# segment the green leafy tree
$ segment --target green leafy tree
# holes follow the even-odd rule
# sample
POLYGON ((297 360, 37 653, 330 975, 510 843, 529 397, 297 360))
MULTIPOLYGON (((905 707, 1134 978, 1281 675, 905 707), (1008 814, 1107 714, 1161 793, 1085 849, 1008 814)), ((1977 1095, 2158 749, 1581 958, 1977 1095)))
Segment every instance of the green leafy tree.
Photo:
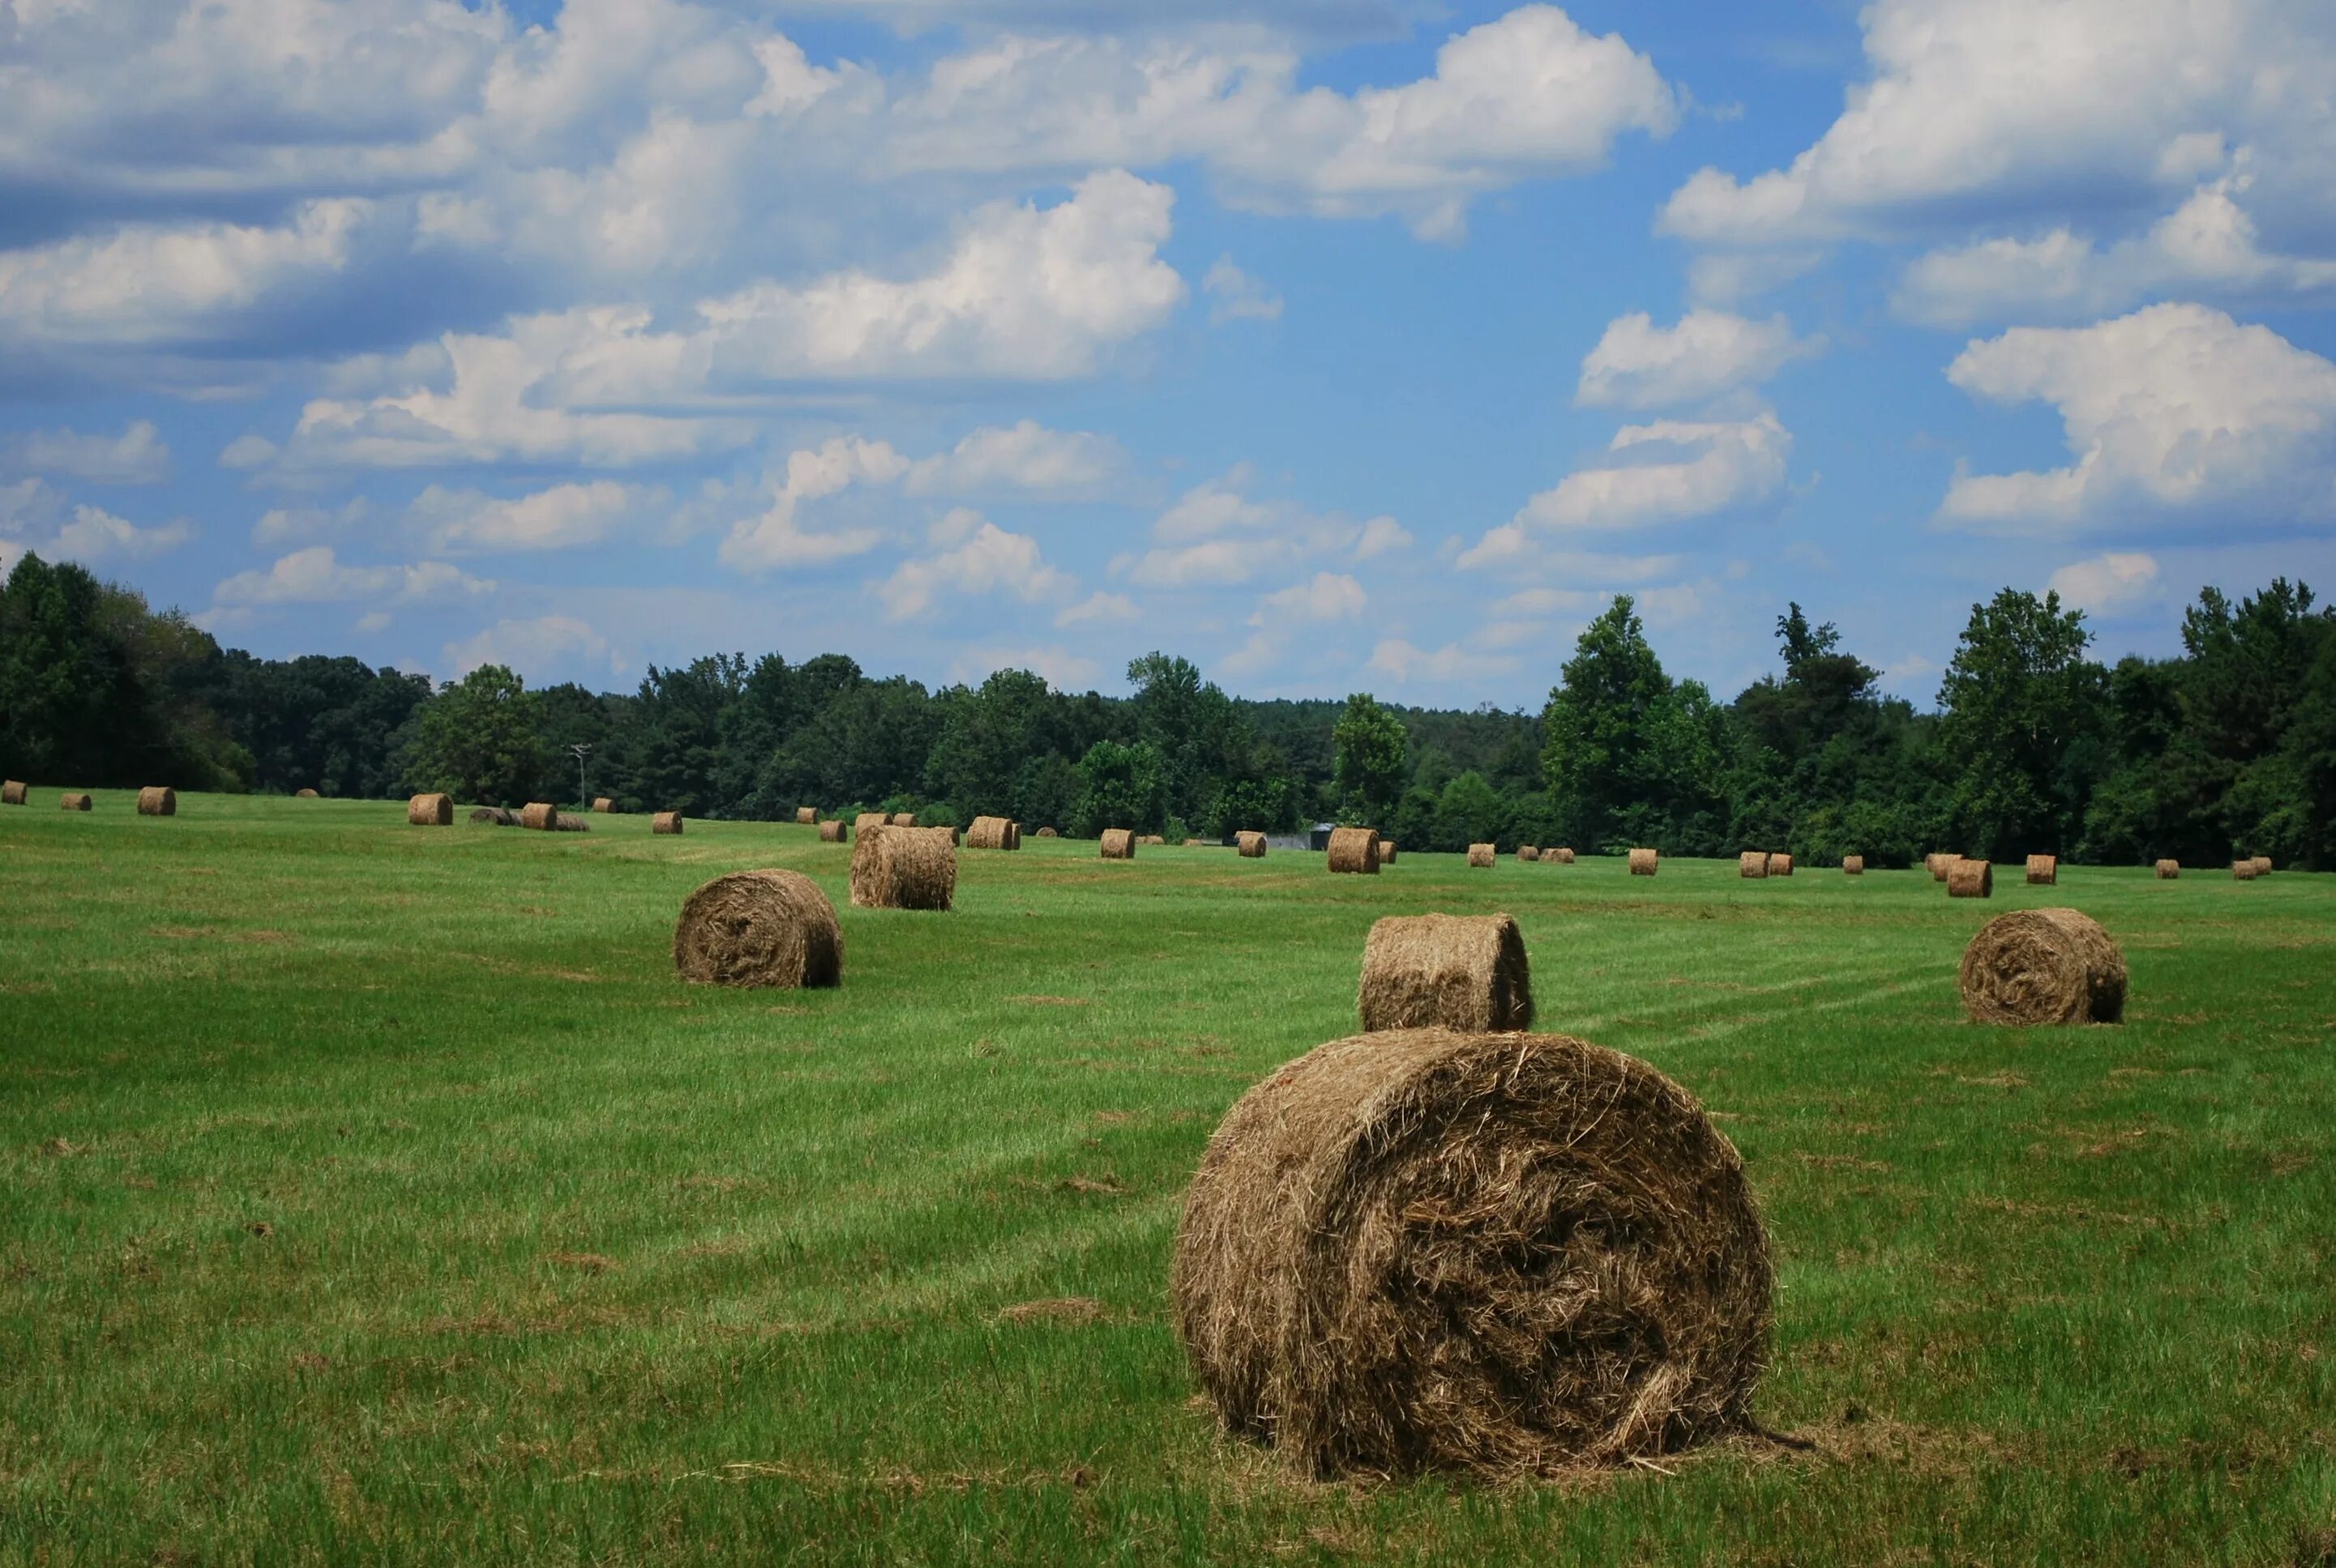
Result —
POLYGON ((1477 842, 1502 843, 1509 812, 1508 804, 1483 775, 1472 769, 1458 774, 1445 785, 1438 799, 1429 847, 1438 850, 1460 851, 1477 842))
POLYGON ((440 692, 420 712, 407 769, 408 788, 414 791, 444 791, 462 800, 513 807, 544 797, 556 764, 544 740, 542 703, 514 672, 500 664, 486 664, 440 692))
POLYGON ((1615 848, 1649 832, 1643 818, 1655 763, 1650 754, 1651 721, 1671 689, 1629 595, 1621 595, 1582 631, 1543 711, 1543 773, 1568 833, 1582 848, 1615 848))
POLYGON ((1404 725, 1369 693, 1351 693, 1334 731, 1336 783, 1348 802, 1347 813, 1368 824, 1388 820, 1407 779, 1408 736, 1404 725))
POLYGON ((1140 833, 1159 833, 1168 815, 1166 768, 1156 748, 1145 740, 1127 746, 1105 739, 1094 743, 1078 764, 1079 793, 1072 813, 1075 829, 1080 837, 1095 837, 1106 828, 1129 828, 1140 833))
POLYGON ((1942 749, 1954 769, 1952 795, 1954 827, 1961 851, 2001 860, 2033 853, 2065 853, 2077 843, 2091 782, 2081 766, 2083 744, 2096 739, 2106 709, 2107 673, 2086 656, 2090 639, 2081 611, 2063 608, 2058 595, 2005 589, 1988 605, 1976 605, 1940 688, 1942 749))

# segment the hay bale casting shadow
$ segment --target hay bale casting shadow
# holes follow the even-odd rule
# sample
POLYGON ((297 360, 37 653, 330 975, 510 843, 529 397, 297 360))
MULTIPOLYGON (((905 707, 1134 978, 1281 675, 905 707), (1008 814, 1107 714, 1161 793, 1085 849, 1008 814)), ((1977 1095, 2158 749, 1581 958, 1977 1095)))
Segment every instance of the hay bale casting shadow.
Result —
POLYGON ((0 783, 0 805, 24 806, 28 801, 28 785, 23 781, 10 779, 0 783))
POLYGON ((1517 924, 1510 915, 1454 916, 1432 914, 1419 916, 1387 916, 1375 922, 1367 939, 1358 989, 1358 1010, 1364 1032, 1437 1027, 1471 1032, 1529 1029, 1533 1012, 1526 952, 1517 924))
POLYGON ((1332 873, 1377 875, 1381 868, 1378 850, 1379 836, 1374 828, 1357 827, 1341 827, 1333 829, 1329 838, 1327 857, 1328 868, 1332 873))
POLYGON ((819 838, 822 843, 844 843, 849 841, 850 827, 840 819, 832 819, 818 824, 819 838))
POLYGON ((1018 847, 1018 839, 1012 830, 1013 826, 1009 820, 1001 817, 977 816, 965 831, 965 847, 968 848, 1007 850, 1018 847))
POLYGON ((2028 886, 2057 886, 2057 857, 2050 855, 2029 855, 2025 861, 2025 879, 2028 886))
POLYGON ((1764 852, 1748 850, 1739 853, 1739 877, 1746 879, 1765 879, 1768 874, 1768 856, 1764 852))
POLYGON ((1791 877, 1794 872, 1793 856, 1786 854, 1772 854, 1767 857, 1767 875, 1773 877, 1791 877))
POLYGON ((1228 1429, 1270 1442, 1292 1468, 1318 1477, 1457 1468, 1508 1476, 1664 1453, 1741 1427, 1767 1353, 1772 1281, 1767 1243, 1737 1152, 1683 1089, 1647 1064, 1565 1036, 1419 1030, 1358 1036, 1321 1046, 1248 1091, 1214 1133, 1185 1202, 1170 1282, 1177 1326, 1193 1368, 1228 1429))
POLYGON ((841 984, 842 939, 832 904, 814 882, 799 873, 772 868, 730 874, 703 884, 685 902, 675 930, 672 955, 682 979, 693 982, 743 987, 827 987, 841 984))
POLYGON ((952 907, 957 855, 951 829, 902 828, 887 825, 861 831, 854 847, 850 868, 850 901, 854 906, 948 912, 952 907))
POLYGON ((521 814, 521 826, 527 829, 548 831, 556 830, 560 816, 554 803, 532 802, 525 806, 521 814))
POLYGON ((68 792, 61 794, 60 804, 63 810, 86 812, 92 810, 92 797, 87 792, 68 792))
POLYGON ((1378 858, 1382 866, 1396 864, 1397 860, 1397 844, 1395 840, 1381 838, 1378 844, 1378 858))
MULTIPOLYGON (((454 806, 451 794, 442 793, 423 793, 411 797, 408 805, 408 825, 413 826, 447 826, 453 824, 454 806)), ((472 820, 479 820, 478 813, 474 811, 472 820)))
MULTIPOLYGON (((473 824, 489 824, 501 827, 519 826, 520 819, 517 815, 505 808, 498 807, 481 807, 473 809, 469 815, 469 821, 473 824)), ((415 823, 414 804, 409 802, 409 823, 415 823)))
POLYGON ((1242 858, 1263 858, 1267 852, 1267 837, 1262 831, 1241 830, 1236 833, 1237 854, 1242 858))
POLYGON ((2010 913, 1988 923, 1970 942, 1960 969, 1960 987, 1966 1011, 1977 1021, 1997 1024, 2050 1024, 2120 1021, 2127 987, 2127 968, 2119 950, 2098 922, 2072 908, 2047 908, 2010 913))
POLYGON ((2179 878, 2181 868, 2178 860, 2168 858, 2161 858, 2155 863, 2155 877, 2159 880, 2173 880, 2179 878))
POLYGON ((1843 857, 1842 868, 1845 876, 1862 876, 1865 868, 1864 858, 1861 856, 1853 855, 1843 857))
POLYGON ((1947 888, 1950 898, 1990 898, 1992 890, 1991 862, 1959 857, 1949 869, 1947 888))
POLYGON ((162 817, 175 817, 177 802, 175 790, 167 787, 146 787, 140 790, 137 799, 137 814, 141 816, 162 817))
POLYGON ((1933 852, 1925 856, 1925 867, 1934 881, 1946 882, 1952 866, 1960 857, 1950 853, 1933 852))
POLYGON ((795 816, 795 821, 800 825, 818 826, 819 818, 816 808, 804 806, 798 808, 795 816))
POLYGON ((2261 874, 2259 866, 2253 859, 2234 861, 2233 867, 2234 880, 2250 882, 2258 879, 2261 874))
POLYGON ((668 811, 657 813, 653 816, 652 826, 653 836, 678 836, 684 833, 683 817, 680 812, 668 811))
POLYGON ((1658 874, 1660 860, 1660 851, 1650 847, 1635 847, 1629 850, 1628 863, 1630 875, 1652 876, 1658 874))
POLYGON ((1138 840, 1131 829, 1105 829, 1100 837, 1099 857, 1107 860, 1132 860, 1134 857, 1138 840))
POLYGON ((611 798, 594 798, 591 803, 591 812, 598 814, 616 814, 616 801, 611 798))

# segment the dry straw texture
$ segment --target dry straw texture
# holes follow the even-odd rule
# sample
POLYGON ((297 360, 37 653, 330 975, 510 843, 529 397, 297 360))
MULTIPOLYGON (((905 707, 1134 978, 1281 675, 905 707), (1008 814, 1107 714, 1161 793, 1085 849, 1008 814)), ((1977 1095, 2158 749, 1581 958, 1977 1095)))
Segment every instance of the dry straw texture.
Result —
POLYGON ((1193 1369, 1228 1429, 1272 1443, 1291 1469, 1317 1478, 1464 1469, 1502 1477, 1651 1457, 1741 1428, 1766 1358, 1773 1284, 1767 1242, 1736 1151, 1684 1089, 1645 1063, 1562 1036, 1422 1030, 1358 1036, 1321 1046, 1248 1091, 1214 1133, 1185 1202, 1170 1281, 1176 1323, 1193 1369))
POLYGON ((1539 847, 1531 845, 1520 845, 1516 851, 1516 858, 1522 863, 1536 863, 1540 860, 1542 852, 1539 847))
POLYGON ((22 781, 10 779, 0 782, 0 805, 23 806, 28 803, 28 785, 22 781))
POLYGON ((1045 838, 1053 838, 1058 837, 1056 829, 1050 826, 1041 826, 1036 832, 1035 837, 1045 838))
POLYGON ((591 804, 592 812, 599 814, 615 814, 616 805, 612 798, 595 798, 591 804))
POLYGON ((1575 851, 1571 847, 1561 847, 1552 852, 1555 859, 1559 864, 1571 865, 1575 862, 1575 851))
POLYGON ((820 841, 825 843, 843 843, 849 841, 850 827, 838 818, 818 824, 820 841))
POLYGON ((1382 838, 1378 845, 1378 858, 1382 866, 1392 865, 1397 862, 1397 844, 1395 840, 1382 838))
POLYGON ((63 810, 87 812, 92 809, 92 797, 85 792, 67 792, 61 795, 60 801, 61 807, 63 810))
MULTIPOLYGON (((410 797, 408 807, 408 824, 414 826, 445 826, 453 823, 454 805, 452 795, 444 793, 423 793, 410 797)), ((475 811, 472 819, 478 820, 475 811)))
POLYGON ((1164 837, 1158 835, 1146 835, 1139 837, 1138 843, 1144 847, 1164 847, 1166 843, 1164 837))
POLYGON ((170 817, 175 816, 177 802, 175 790, 167 787, 145 787, 140 790, 137 799, 137 813, 141 816, 170 817))
POLYGON ((321 798, 319 791, 312 788, 304 788, 295 792, 295 799, 313 799, 321 798))
POLYGON ((1844 856, 1842 862, 1842 869, 1845 875, 1854 876, 1862 876, 1866 868, 1864 857, 1856 855, 1844 856))
POLYGON ((1433 914, 1420 916, 1387 916, 1375 922, 1367 939, 1358 994, 1363 1031, 1440 1028, 1474 1032, 1523 1030, 1530 1027, 1533 1012, 1526 951, 1515 922, 1510 915, 1452 916, 1433 914))
POLYGON ((2233 871, 2234 879, 2240 881, 2252 881, 2257 879, 2260 875, 2260 869, 2253 859, 2234 861, 2233 871))
MULTIPOLYGON (((502 827, 519 826, 520 818, 506 808, 496 807, 481 807, 473 809, 469 816, 469 821, 473 824, 489 824, 502 827)), ((414 823, 413 806, 409 804, 409 822, 414 823)))
POLYGON ((2025 861, 2025 881, 2029 886, 2053 886, 2057 884, 2057 857, 2050 855, 2029 855, 2025 861))
POLYGON ((1206 840, 1196 837, 1188 837, 1183 841, 1183 847, 1207 847, 1206 840))
POLYGON ((900 812, 891 814, 885 820, 887 826, 901 828, 912 828, 917 826, 916 813, 911 812, 900 812))
POLYGON ((1495 864, 1495 846, 1490 843, 1471 843, 1466 853, 1466 865, 1475 868, 1490 868, 1495 864))
POLYGON ((555 804, 543 802, 531 802, 524 807, 521 814, 521 825, 528 829, 550 831, 558 826, 558 811, 555 804))
POLYGON ((2273 871, 2273 859, 2267 856, 2252 857, 2252 862, 2259 876, 2269 875, 2273 871))
POLYGON ((590 832, 591 827, 587 818, 570 814, 555 812, 551 825, 553 830, 562 832, 590 832))
POLYGON ((678 836, 684 834, 684 819, 681 813, 673 811, 655 813, 652 821, 652 831, 654 836, 678 836))
POLYGON ((1099 858, 1110 860, 1126 860, 1134 858, 1138 841, 1131 829, 1105 829, 1100 837, 1099 858))
POLYGON ((2016 911, 1989 922, 1969 944, 1959 973, 1965 1011, 1977 1021, 1998 1024, 2050 1024, 2120 1021, 2127 987, 2127 970, 2120 951, 2098 923, 2073 908, 2016 911))
POLYGON ((1992 884, 1991 862, 1958 857, 1949 869, 1947 883, 1949 895, 1952 898, 1991 898, 1992 884))
POLYGON ((1739 877, 1747 879, 1764 879, 1768 874, 1768 857, 1765 852, 1747 850, 1739 853, 1739 877))
POLYGON ((857 815, 852 824, 855 833, 863 833, 871 828, 887 826, 889 818, 882 812, 861 812, 857 815))
POLYGON ((1332 829, 1328 845, 1328 869, 1333 873, 1377 874, 1380 868, 1378 848, 1379 836, 1372 828, 1341 827, 1332 829))
POLYGON ((703 884, 685 902, 674 934, 673 954, 677 972, 687 982, 742 987, 824 987, 841 984, 842 940, 834 909, 826 895, 807 876, 785 869, 736 872, 703 884))
POLYGON ((1237 854, 1242 858, 1263 858, 1267 852, 1267 837, 1262 831, 1242 830, 1236 833, 1237 854))
POLYGON ((977 816, 966 830, 965 844, 968 848, 1005 850, 1011 847, 1011 823, 1002 817, 977 816))
POLYGON ((795 816, 795 822, 800 825, 817 825, 819 820, 817 808, 808 806, 798 807, 795 816))
POLYGON ((2157 880, 2172 880, 2178 879, 2181 868, 2178 860, 2168 858, 2161 858, 2155 863, 2155 874, 2157 880))
POLYGON ((945 911, 952 908, 957 854, 950 829, 904 828, 887 825, 861 832, 853 848, 850 874, 850 902, 861 907, 945 911))
POLYGON ((1660 859, 1659 850, 1650 847, 1634 847, 1629 851, 1628 862, 1630 875, 1654 876, 1659 870, 1660 859))
POLYGON ((1794 873, 1793 857, 1788 854, 1772 854, 1767 857, 1767 874, 1777 877, 1790 877, 1794 873))
POLYGON ((1959 856, 1942 852, 1934 852, 1925 856, 1925 868, 1935 881, 1944 882, 1947 878, 1949 870, 1959 856))

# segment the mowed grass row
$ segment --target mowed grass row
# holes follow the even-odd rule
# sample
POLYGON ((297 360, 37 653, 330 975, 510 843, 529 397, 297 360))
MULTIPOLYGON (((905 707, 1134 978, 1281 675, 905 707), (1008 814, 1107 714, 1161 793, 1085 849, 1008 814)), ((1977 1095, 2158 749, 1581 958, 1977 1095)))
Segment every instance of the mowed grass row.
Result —
POLYGON ((2314 1563, 2336 1518, 2329 1356, 2336 1351, 2336 878, 2063 869, 2061 886, 1955 903, 1919 871, 1739 882, 1733 863, 1668 861, 1651 882, 1601 858, 1562 867, 1408 854, 1378 877, 1330 877, 1319 856, 1153 848, 1108 865, 1085 843, 1027 839, 1019 854, 963 852, 952 915, 850 909, 848 852, 794 825, 705 824, 654 839, 647 818, 596 818, 589 836, 405 827, 396 805, 184 797, 176 819, 140 819, 110 793, 91 815, 0 810, 0 1561, 1145 1562, 2314 1563), (1815 1451, 1735 1444, 1640 1471, 1533 1486, 1299 1485, 1213 1429, 1167 1321, 1165 1270, 1182 1190, 1222 1110, 1275 1064, 1351 1031, 1362 938, 1381 913, 1514 913, 1530 944, 1540 1021, 1651 1060, 1698 1093, 1745 1152, 1779 1261, 1776 1360, 1756 1408, 1815 1451), (847 946, 840 992, 734 993, 680 985, 668 950, 682 897, 716 873, 760 865, 807 871, 836 901, 847 946), (2057 902, 2093 913, 2124 945, 2133 979, 2125 1026, 2005 1032, 1962 1022, 1953 982, 1963 943, 1992 914, 2057 902))

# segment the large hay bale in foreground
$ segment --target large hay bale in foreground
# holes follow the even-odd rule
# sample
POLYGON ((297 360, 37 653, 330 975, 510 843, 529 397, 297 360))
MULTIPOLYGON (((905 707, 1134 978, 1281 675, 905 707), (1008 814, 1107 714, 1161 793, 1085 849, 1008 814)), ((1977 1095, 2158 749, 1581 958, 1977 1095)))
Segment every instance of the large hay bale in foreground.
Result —
POLYGON ((137 814, 141 816, 162 817, 175 817, 177 799, 174 789, 167 787, 145 787, 140 790, 137 799, 137 814))
POLYGON ((2251 859, 2244 859, 2234 862, 2233 870, 2234 880, 2243 881, 2255 881, 2261 874, 2256 863, 2251 859))
POLYGON ((1056 829, 1050 826, 1041 826, 1036 832, 1035 837, 1045 838, 1054 838, 1058 837, 1056 829))
POLYGON ((530 802, 523 808, 521 814, 521 827, 532 830, 550 831, 557 828, 559 814, 555 804, 544 802, 530 802))
MULTIPOLYGON (((451 793, 434 792, 417 794, 410 798, 408 807, 408 822, 410 826, 447 826, 453 824, 454 805, 451 793)), ((472 819, 477 820, 475 812, 472 819)))
POLYGON ((1229 1430, 1271 1442, 1290 1466, 1307 1476, 1400 1475, 1454 1467, 1504 1476, 1654 1456, 1742 1428, 1766 1356, 1773 1283, 1767 1243, 1737 1152, 1684 1089, 1645 1063, 1564 1036, 1418 1030, 1363 1035, 1322 1045, 1249 1090, 1218 1127, 1186 1198, 1170 1280, 1177 1329, 1197 1376, 1229 1430))
POLYGON ((852 825, 855 834, 863 834, 870 828, 888 825, 889 818, 882 812, 860 812, 855 818, 852 825))
POLYGON ((1131 829, 1105 829, 1100 837, 1099 857, 1107 860, 1132 860, 1134 857, 1138 840, 1131 829))
POLYGON ((296 791, 294 798, 300 799, 321 799, 320 792, 313 788, 304 788, 296 791))
POLYGON ((1531 1026, 1533 1011, 1526 952, 1517 924, 1510 915, 1454 916, 1435 915, 1382 917, 1373 924, 1367 939, 1358 989, 1358 1010, 1364 1032, 1439 1027, 1473 1032, 1523 1030, 1531 1026))
POLYGON ((1630 875, 1652 876, 1658 874, 1660 860, 1659 850, 1650 847, 1635 847, 1629 850, 1628 863, 1630 875))
POLYGON ((850 827, 840 819, 832 819, 818 824, 819 840, 823 843, 844 843, 849 841, 850 827))
POLYGON ((2029 855, 2025 861, 2025 881, 2028 886, 2057 886, 2057 857, 2050 855, 2029 855))
POLYGON ((703 884, 685 902, 674 933, 673 953, 677 971, 687 982, 742 987, 824 987, 841 984, 842 938, 834 910, 827 895, 808 876, 781 868, 733 873, 703 884))
POLYGON ((1466 852, 1466 865, 1473 868, 1490 868, 1494 865, 1496 857, 1496 847, 1490 843, 1470 843, 1466 852))
POLYGON ((1958 857, 1949 869, 1947 888, 1950 898, 1991 898, 1992 885, 1991 863, 1987 860, 1958 857))
POLYGON ((1968 944, 1959 974, 1965 1011, 1977 1021, 1999 1024, 2043 1024, 2120 1021, 2127 986, 2127 968, 2117 947, 2097 921, 2072 908, 2015 911, 1987 923, 1968 944))
POLYGON ((1925 867, 1935 882, 1946 882, 1952 865, 1961 857, 1943 852, 1933 852, 1925 856, 1925 867))
POLYGON ((1747 850, 1739 853, 1739 877, 1745 879, 1765 879, 1768 873, 1768 857, 1766 852, 1747 850))
POLYGON ((1397 844, 1395 840, 1381 838, 1378 844, 1378 858, 1382 866, 1397 863, 1397 844))
POLYGON ((1260 858, 1265 857, 1268 846, 1266 834, 1260 831, 1241 830, 1236 833, 1237 854, 1242 858, 1260 858))
POLYGON ((1845 876, 1859 876, 1864 874, 1865 867, 1864 857, 1857 855, 1851 855, 1843 857, 1842 868, 1845 876))
POLYGON ((855 906, 946 912, 952 907, 958 851, 950 829, 894 827, 888 824, 861 832, 853 848, 850 874, 850 902, 855 906))
POLYGON ((2154 867, 2156 878, 2161 880, 2172 880, 2178 879, 2181 868, 2178 860, 2168 858, 2161 858, 2156 861, 2154 867))
POLYGON ((820 820, 816 808, 808 806, 798 807, 795 816, 795 820, 798 825, 806 825, 816 826, 820 820))
POLYGON ((591 810, 597 814, 616 814, 616 803, 612 798, 594 798, 591 803, 591 810))
POLYGON ((1378 850, 1379 837, 1375 829, 1362 827, 1340 827, 1333 829, 1329 838, 1327 857, 1328 868, 1332 873, 1377 875, 1380 868, 1378 850))
POLYGON ((965 846, 969 848, 1004 850, 1014 847, 1009 842, 1011 823, 1002 817, 977 816, 966 830, 965 846))
POLYGON ((1767 856, 1767 874, 1773 877, 1791 877, 1794 873, 1794 862, 1792 855, 1778 853, 1767 856))
POLYGON ((652 824, 653 836, 679 836, 684 834, 684 816, 678 811, 657 812, 653 816, 652 824))
POLYGON ((88 792, 64 792, 60 797, 61 808, 69 811, 87 812, 92 810, 92 798, 88 792))
POLYGON ((24 806, 28 800, 28 785, 23 781, 10 779, 0 782, 0 805, 24 806))

